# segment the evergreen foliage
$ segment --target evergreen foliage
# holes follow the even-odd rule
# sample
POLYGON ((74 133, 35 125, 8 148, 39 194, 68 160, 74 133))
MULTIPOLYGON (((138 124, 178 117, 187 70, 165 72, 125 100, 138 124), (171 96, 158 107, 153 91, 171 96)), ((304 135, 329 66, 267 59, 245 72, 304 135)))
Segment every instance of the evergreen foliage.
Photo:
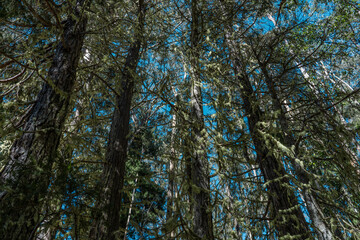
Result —
POLYGON ((66 1, 2 0, 0 7, 0 239, 8 240, 19 239, 208 239, 360 239, 360 64, 360 3, 354 0, 284 1, 188 0, 165 1, 153 0, 76 0, 66 1))

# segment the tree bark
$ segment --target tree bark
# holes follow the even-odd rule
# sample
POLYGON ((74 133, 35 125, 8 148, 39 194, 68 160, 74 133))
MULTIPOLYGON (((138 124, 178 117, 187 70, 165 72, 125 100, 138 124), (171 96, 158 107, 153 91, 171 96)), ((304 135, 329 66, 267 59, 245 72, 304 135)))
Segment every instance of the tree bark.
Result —
POLYGON ((52 166, 56 158, 56 152, 60 139, 62 130, 69 108, 70 97, 76 78, 76 71, 83 43, 87 19, 80 15, 80 8, 84 1, 78 1, 73 14, 79 18, 76 20, 69 16, 63 25, 62 41, 57 45, 52 63, 46 81, 41 90, 26 122, 23 129, 23 134, 14 143, 11 148, 10 157, 9 161, 2 171, 0 181, 7 189, 2 188, 0 195, 0 206, 1 212, 0 227, 0 236, 4 239, 33 239, 42 220, 41 218, 42 200, 46 194, 50 180, 52 166))
MULTIPOLYGON (((266 84, 268 88, 273 101, 274 111, 278 111, 279 113, 278 117, 283 134, 283 138, 285 142, 286 147, 290 148, 296 144, 296 141, 290 130, 288 120, 286 116, 280 100, 277 94, 277 90, 272 78, 269 73, 265 64, 261 63, 260 59, 257 59, 261 70, 264 76, 266 84)), ((302 188, 302 194, 305 200, 307 209, 309 213, 311 221, 320 240, 330 240, 334 238, 332 233, 330 229, 327 225, 323 218, 323 214, 317 203, 317 201, 310 188, 302 188)), ((289 156, 292 164, 294 168, 295 172, 301 183, 305 185, 309 185, 310 181, 309 177, 307 173, 294 158, 298 154, 294 152, 295 156, 289 156)), ((306 80, 309 76, 304 67, 299 67, 301 72, 306 80)), ((269 14, 268 17, 273 23, 277 29, 277 24, 274 18, 269 14)), ((289 45, 285 38, 285 43, 288 47, 289 45)), ((290 49, 290 53, 293 53, 292 49, 290 49)), ((300 65, 296 61, 295 62, 296 65, 300 65)), ((313 90, 312 86, 309 87, 313 90)))
POLYGON ((128 142, 130 111, 136 77, 136 70, 140 56, 140 50, 142 46, 143 29, 145 20, 145 5, 144 0, 139 0, 138 5, 138 22, 135 34, 135 40, 129 49, 123 69, 120 82, 117 91, 120 94, 116 96, 116 103, 109 135, 108 149, 106 155, 106 166, 104 172, 104 193, 101 201, 104 208, 103 214, 98 221, 95 231, 91 233, 91 239, 97 239, 112 240, 121 239, 124 233, 121 230, 120 213, 122 197, 122 191, 124 183, 125 171, 125 165, 127 160, 128 142))
MULTIPOLYGON (((278 117, 283 134, 283 138, 285 142, 285 146, 289 148, 289 149, 297 143, 295 139, 290 131, 288 122, 287 118, 283 109, 279 98, 277 94, 276 88, 274 83, 264 64, 259 61, 259 64, 262 71, 271 96, 272 97, 274 110, 279 112, 279 117, 278 117)), ((325 222, 323 218, 323 214, 318 205, 315 197, 312 193, 310 189, 306 187, 302 189, 302 193, 304 197, 309 215, 318 237, 321 240, 329 240, 333 239, 333 235, 325 222)), ((306 171, 301 167, 299 163, 295 160, 297 153, 295 152, 295 156, 288 156, 294 168, 296 175, 302 184, 309 185, 310 181, 309 177, 306 171)))
POLYGON ((192 164, 191 168, 192 172, 192 183, 195 188, 193 190, 193 196, 194 206, 193 210, 194 214, 194 232, 199 238, 209 240, 214 239, 212 225, 212 216, 210 206, 210 188, 209 169, 207 159, 206 141, 204 132, 205 130, 202 99, 200 74, 199 69, 199 56, 200 28, 199 30, 201 12, 199 8, 199 4, 197 0, 193 0, 191 3, 191 14, 192 18, 191 27, 191 54, 190 58, 191 84, 191 116, 192 124, 191 128, 192 140, 192 164))
POLYGON ((272 211, 273 222, 279 237, 291 236, 295 239, 303 239, 310 236, 308 227, 295 194, 291 188, 287 174, 281 160, 275 157, 265 143, 261 136, 259 122, 260 124, 264 114, 256 103, 256 97, 244 66, 241 61, 241 56, 231 36, 231 26, 229 25, 225 29, 226 40, 234 72, 240 84, 240 94, 242 98, 244 107, 248 120, 249 131, 252 138, 257 156, 257 161, 266 183, 268 187, 268 192, 273 206, 272 211))

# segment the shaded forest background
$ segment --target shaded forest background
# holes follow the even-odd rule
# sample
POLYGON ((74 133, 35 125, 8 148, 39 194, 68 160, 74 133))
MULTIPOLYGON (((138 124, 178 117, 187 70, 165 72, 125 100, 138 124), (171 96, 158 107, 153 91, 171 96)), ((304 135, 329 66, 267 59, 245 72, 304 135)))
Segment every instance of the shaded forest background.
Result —
POLYGON ((40 239, 206 239, 360 239, 360 134, 360 83, 360 3, 355 0, 292 0, 273 1, 231 0, 124 0, 120 1, 84 0, 57 1, 47 0, 2 0, 0 6, 0 237, 5 240, 40 239))

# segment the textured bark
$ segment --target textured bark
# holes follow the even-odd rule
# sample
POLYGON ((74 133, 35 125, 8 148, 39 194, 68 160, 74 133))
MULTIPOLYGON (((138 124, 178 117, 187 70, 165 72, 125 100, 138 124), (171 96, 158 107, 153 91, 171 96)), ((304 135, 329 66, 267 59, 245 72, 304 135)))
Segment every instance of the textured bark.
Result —
MULTIPOLYGON (((277 92, 275 85, 271 77, 266 68, 266 66, 259 61, 260 67, 263 73, 267 85, 272 98, 273 102, 274 111, 278 111, 279 115, 278 117, 283 134, 284 144, 289 149, 296 144, 296 141, 290 130, 287 118, 283 109, 279 98, 277 92)), ((302 188, 302 193, 304 197, 309 215, 318 237, 321 240, 330 240, 334 238, 332 232, 323 219, 323 214, 317 203, 315 196, 312 194, 311 189, 306 188, 302 188)), ((305 186, 310 184, 310 180, 308 175, 306 171, 301 167, 299 163, 295 160, 297 153, 295 152, 295 156, 288 156, 294 168, 295 173, 298 178, 305 186)))
POLYGON ((189 208, 189 212, 191 212, 193 211, 192 200, 193 192, 192 181, 193 183, 192 176, 192 164, 191 147, 191 143, 190 139, 191 135, 190 133, 182 133, 182 135, 184 138, 182 145, 183 151, 183 157, 185 164, 185 180, 186 184, 188 187, 187 191, 188 195, 188 203, 190 204, 189 208))
MULTIPOLYGON (((302 194, 305 200, 307 209, 309 213, 312 223, 319 239, 322 240, 330 240, 334 238, 332 233, 330 229, 327 225, 323 218, 323 214, 319 206, 315 197, 312 192, 309 188, 306 187, 302 189, 302 194)), ((258 59, 259 64, 265 78, 265 81, 267 85, 273 101, 274 110, 279 112, 279 120, 281 128, 283 132, 283 138, 287 147, 290 148, 296 144, 296 140, 295 139, 290 131, 289 124, 280 100, 277 94, 277 90, 272 78, 269 73, 265 65, 258 59)), ((296 174, 301 183, 302 183, 306 186, 310 184, 310 180, 308 175, 306 172, 294 158, 299 153, 295 152, 295 156, 290 158, 292 164, 294 168, 296 174)), ((300 66, 299 68, 305 79, 310 78, 304 67, 300 66)), ((273 17, 269 13, 268 17, 273 23, 275 27, 277 27, 277 23, 273 17)), ((289 47, 288 41, 285 38, 285 44, 289 47)), ((317 91, 317 90, 310 85, 310 89, 317 91)), ((290 47, 290 53, 294 53, 290 47)), ((295 60, 295 65, 300 65, 296 62, 295 60)))
POLYGON ((91 233, 91 238, 109 240, 122 239, 124 233, 121 228, 120 213, 122 197, 122 191, 124 183, 125 171, 125 166, 127 159, 128 139, 129 129, 130 111, 134 88, 136 70, 140 56, 140 51, 142 44, 142 34, 145 18, 145 7, 144 0, 139 0, 138 7, 138 27, 135 34, 135 40, 129 49, 123 69, 120 82, 117 91, 120 94, 116 96, 116 105, 112 119, 111 130, 110 128, 108 149, 106 155, 106 167, 104 173, 104 192, 101 205, 104 205, 104 213, 98 221, 95 231, 91 233))
POLYGON ((57 45, 51 67, 50 66, 47 82, 43 86, 39 94, 36 102, 24 126, 22 136, 16 140, 11 148, 10 157, 9 161, 1 173, 1 183, 7 185, 8 189, 0 193, 0 206, 1 210, 0 229, 0 236, 4 239, 33 239, 42 220, 41 218, 42 200, 46 194, 50 180, 52 165, 56 158, 56 150, 60 140, 62 128, 68 112, 70 96, 76 79, 76 71, 83 43, 86 24, 86 19, 80 16, 80 6, 83 1, 79 1, 74 13, 79 17, 79 21, 69 17, 64 23, 63 28, 62 41, 57 45))
POLYGON ((267 147, 259 132, 260 128, 259 124, 263 118, 263 114, 256 102, 256 97, 251 84, 250 80, 246 74, 246 70, 241 61, 241 55, 231 37, 231 28, 229 24, 226 30, 226 43, 228 47, 233 68, 240 85, 240 93, 243 100, 243 104, 248 120, 249 129, 255 148, 258 163, 261 171, 267 184, 269 196, 272 204, 272 215, 274 218, 274 225, 279 237, 291 236, 295 239, 304 239, 309 236, 309 229, 306 222, 298 201, 293 191, 290 187, 289 179, 286 176, 287 174, 281 160, 276 158, 267 147))
POLYGON ((260 122, 262 113, 258 107, 254 107, 252 103, 253 103, 249 96, 254 96, 249 80, 245 77, 238 79, 244 83, 241 93, 244 103, 245 111, 248 117, 250 134, 253 140, 259 166, 264 176, 264 180, 268 183, 268 191, 273 207, 273 217, 275 217, 275 227, 278 232, 279 237, 290 235, 302 239, 309 234, 309 230, 298 201, 294 193, 290 188, 289 180, 286 176, 286 172, 282 162, 273 155, 264 143, 264 141, 257 131, 258 123, 260 122))
POLYGON ((194 208, 193 206, 194 218, 194 232, 199 238, 209 240, 214 239, 212 225, 212 216, 210 206, 210 194, 209 169, 207 159, 206 141, 204 132, 205 130, 202 99, 200 75, 199 70, 199 48, 200 34, 199 23, 201 12, 199 9, 199 5, 197 0, 193 0, 191 3, 191 13, 192 17, 191 28, 191 57, 190 61, 191 77, 191 116, 192 124, 191 129, 192 139, 192 164, 191 168, 192 172, 193 196, 194 208))

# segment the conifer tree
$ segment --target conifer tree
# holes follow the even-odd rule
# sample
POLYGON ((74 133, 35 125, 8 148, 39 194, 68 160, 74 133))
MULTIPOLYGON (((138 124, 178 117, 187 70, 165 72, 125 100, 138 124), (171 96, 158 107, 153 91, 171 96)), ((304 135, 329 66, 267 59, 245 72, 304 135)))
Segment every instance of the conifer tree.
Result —
MULTIPOLYGON (((7 239, 30 239, 34 237, 42 221, 42 211, 46 194, 52 174, 52 166, 57 156, 57 151, 63 127, 69 108, 70 99, 76 78, 77 65, 80 57, 86 29, 86 18, 83 14, 83 1, 78 1, 72 8, 64 22, 52 24, 38 14, 45 9, 35 10, 28 2, 23 2, 22 8, 30 12, 33 18, 45 27, 56 26, 60 29, 60 38, 55 47, 50 68, 35 102, 25 117, 22 132, 19 137, 13 144, 10 150, 9 160, 3 168, 1 174, 2 187, 0 197, 1 203, 1 222, 2 226, 0 235, 7 239)), ((48 7, 53 10, 57 21, 58 14, 53 5, 48 7)), ((23 69, 28 68, 20 63, 23 69)), ((10 60, 16 61, 9 56, 10 60)))

